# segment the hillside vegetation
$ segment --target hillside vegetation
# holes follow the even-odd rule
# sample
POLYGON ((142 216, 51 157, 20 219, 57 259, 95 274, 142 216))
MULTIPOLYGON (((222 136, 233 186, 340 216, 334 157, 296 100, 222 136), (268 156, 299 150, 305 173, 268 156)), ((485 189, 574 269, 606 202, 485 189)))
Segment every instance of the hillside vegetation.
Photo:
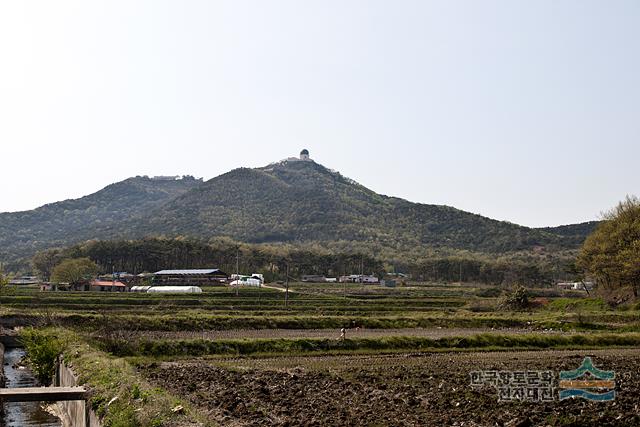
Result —
POLYGON ((28 260, 36 251, 53 247, 62 247, 94 239, 138 239, 148 237, 190 237, 206 240, 223 237, 242 242, 261 244, 287 244, 310 250, 349 253, 366 253, 394 263, 446 256, 498 257, 507 254, 528 262, 532 260, 555 263, 551 258, 571 259, 595 224, 589 223, 554 228, 536 229, 491 219, 446 206, 421 204, 378 194, 347 178, 315 162, 284 161, 255 169, 239 168, 205 182, 189 177, 168 181, 137 177, 113 184, 89 196, 46 205, 31 211, 0 214, 0 260, 11 270, 28 269, 28 260))
POLYGON ((165 235, 227 236, 240 241, 259 243, 286 242, 323 242, 339 246, 347 242, 359 242, 381 250, 407 251, 449 249, 491 253, 506 253, 542 247, 551 250, 576 249, 586 235, 575 238, 575 233, 554 233, 552 229, 534 229, 494 220, 446 206, 419 204, 397 198, 380 195, 314 162, 289 162, 278 163, 259 169, 237 169, 206 182, 197 188, 180 196, 158 209, 141 226, 147 235, 161 232, 165 235))
POLYGON ((144 215, 150 209, 160 206, 181 194, 201 184, 200 180, 190 177, 174 180, 156 180, 146 177, 134 177, 108 186, 101 190, 85 197, 48 204, 33 210, 20 212, 0 213, 0 261, 8 262, 15 261, 23 257, 29 257, 38 250, 91 239, 110 236, 109 229, 117 229, 122 222, 144 215))

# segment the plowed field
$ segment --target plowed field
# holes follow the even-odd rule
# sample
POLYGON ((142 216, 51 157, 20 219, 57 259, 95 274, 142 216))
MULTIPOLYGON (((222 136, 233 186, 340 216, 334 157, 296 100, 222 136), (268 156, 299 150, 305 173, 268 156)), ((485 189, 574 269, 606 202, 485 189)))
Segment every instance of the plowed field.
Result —
POLYGON ((326 426, 333 425, 404 426, 510 426, 557 425, 588 426, 640 426, 640 349, 613 350, 447 353, 357 356, 323 356, 201 360, 150 364, 140 368, 143 375, 153 383, 187 399, 214 422, 224 425, 326 426), (476 370, 554 370, 556 387, 558 371, 578 369, 585 356, 591 356, 596 367, 616 373, 616 399, 612 402, 594 402, 577 399, 559 401, 557 389, 554 402, 498 402, 498 391, 492 387, 474 388, 470 386, 470 372, 476 370))

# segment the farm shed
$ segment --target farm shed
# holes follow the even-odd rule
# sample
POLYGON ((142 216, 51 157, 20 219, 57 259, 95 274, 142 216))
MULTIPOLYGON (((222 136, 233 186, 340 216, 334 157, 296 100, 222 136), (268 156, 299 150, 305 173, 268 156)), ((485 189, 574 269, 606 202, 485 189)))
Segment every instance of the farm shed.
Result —
POLYGON ((117 281, 105 281, 95 280, 90 283, 90 291, 113 292, 125 292, 127 288, 125 284, 121 282, 117 281))
POLYGON ((182 270, 164 270, 154 273, 153 282, 153 286, 206 286, 221 285, 225 283, 228 277, 226 273, 218 269, 184 269, 182 270))
POLYGON ((9 283, 11 285, 29 285, 38 284, 40 283, 37 277, 35 276, 24 276, 16 278, 10 280, 9 283))
POLYGON ((170 293, 174 294, 193 293, 203 293, 202 289, 196 286, 155 286, 150 288, 145 292, 150 293, 170 293))

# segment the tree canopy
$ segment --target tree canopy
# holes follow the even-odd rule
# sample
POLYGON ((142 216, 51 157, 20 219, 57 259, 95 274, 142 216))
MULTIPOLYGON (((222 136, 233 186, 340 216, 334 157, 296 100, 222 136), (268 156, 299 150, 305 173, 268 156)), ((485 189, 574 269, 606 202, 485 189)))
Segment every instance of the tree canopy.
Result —
MULTIPOLYGON (((37 251, 76 244, 92 239, 113 240, 153 237, 188 237, 207 240, 222 237, 245 243, 307 246, 316 245, 335 253, 364 253, 395 264, 431 258, 430 251, 446 256, 463 250, 492 257, 523 253, 542 253, 564 258, 565 251, 576 252, 595 223, 537 229, 495 220, 446 206, 415 203, 379 194, 319 164, 312 162, 285 162, 255 169, 237 169, 205 182, 190 178, 166 181, 141 177, 131 178, 79 199, 53 203, 31 211, 0 213, 0 259, 10 271, 29 271, 28 261, 37 251)), ((35 261, 36 270, 45 277, 49 276, 47 265, 55 261, 55 254, 50 253, 35 261)))
POLYGON ((625 200, 621 202, 613 209, 604 215, 604 219, 592 234, 588 236, 578 257, 577 264, 588 275, 596 279, 599 285, 609 289, 632 285, 636 298, 640 289, 640 201, 637 197, 627 196, 625 200))
POLYGON ((37 254, 31 263, 45 281, 48 273, 64 260, 75 258, 88 258, 97 264, 99 273, 126 272, 135 274, 166 269, 195 268, 219 268, 228 273, 235 273, 237 262, 241 272, 247 273, 262 272, 268 281, 284 280, 287 263, 290 276, 319 275, 334 277, 362 272, 375 274, 380 277, 386 272, 409 273, 417 281, 450 282, 478 282, 496 285, 518 283, 527 286, 549 284, 560 278, 570 279, 575 276, 565 273, 569 265, 574 266, 574 257, 563 260, 554 257, 546 258, 542 255, 528 254, 504 257, 488 257, 471 253, 431 253, 416 261, 387 259, 383 254, 372 255, 343 248, 333 249, 315 244, 306 246, 255 244, 240 243, 227 238, 221 238, 205 241, 188 238, 149 238, 138 240, 116 240, 106 241, 94 240, 65 248, 48 250, 37 254))
POLYGON ((98 270, 97 264, 88 258, 73 258, 64 260, 54 268, 51 278, 52 281, 58 283, 68 283, 72 284, 79 283, 86 281, 92 278, 97 274, 98 270))

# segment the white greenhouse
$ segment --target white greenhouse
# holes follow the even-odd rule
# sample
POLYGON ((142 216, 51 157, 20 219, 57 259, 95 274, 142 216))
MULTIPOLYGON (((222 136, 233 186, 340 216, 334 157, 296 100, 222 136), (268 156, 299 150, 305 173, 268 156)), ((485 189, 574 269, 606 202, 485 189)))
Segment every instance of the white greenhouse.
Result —
POLYGON ((150 293, 170 293, 174 294, 193 293, 201 293, 203 292, 201 288, 196 286, 155 286, 150 288, 145 292, 150 293))
POLYGON ((231 281, 230 286, 232 287, 249 286, 256 287, 261 287, 262 283, 261 280, 254 278, 241 278, 243 279, 231 281))
POLYGON ((150 286, 134 286, 130 288, 130 292, 141 292, 145 293, 152 287, 150 286))

